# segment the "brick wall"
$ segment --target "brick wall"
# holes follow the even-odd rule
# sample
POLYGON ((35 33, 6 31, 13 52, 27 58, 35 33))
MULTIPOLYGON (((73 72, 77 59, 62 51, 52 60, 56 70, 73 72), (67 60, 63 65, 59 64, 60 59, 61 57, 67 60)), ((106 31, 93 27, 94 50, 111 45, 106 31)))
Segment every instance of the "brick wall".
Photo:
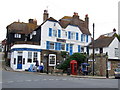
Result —
MULTIPOLYGON (((106 76, 106 56, 101 54, 102 55, 96 55, 95 58, 94 67, 95 75, 102 76, 106 76)), ((120 61, 118 60, 109 60, 107 61, 111 63, 111 70, 109 70, 109 76, 113 76, 114 74, 114 69, 118 67, 118 63, 120 63, 120 61)), ((93 63, 92 61, 87 62, 91 65, 90 66, 91 70, 93 66, 92 67, 93 63)), ((91 57, 90 59, 92 60, 91 57)), ((92 74, 92 73, 91 72, 91 74, 92 74)))

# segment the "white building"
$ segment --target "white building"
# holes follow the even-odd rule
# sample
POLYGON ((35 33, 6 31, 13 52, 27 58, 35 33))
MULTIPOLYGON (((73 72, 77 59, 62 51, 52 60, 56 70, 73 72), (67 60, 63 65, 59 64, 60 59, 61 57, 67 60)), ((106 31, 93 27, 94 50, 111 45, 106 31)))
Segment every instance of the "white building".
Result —
MULTIPOLYGON (((65 16, 58 21, 51 17, 49 19, 48 16, 49 15, 46 9, 44 12, 44 17, 43 15, 44 20, 43 20, 44 22, 33 32, 36 32, 36 35, 33 35, 33 33, 30 34, 32 41, 35 38, 39 38, 40 45, 40 49, 42 49, 42 55, 46 54, 50 54, 53 55, 54 59, 55 60, 53 60, 49 58, 49 61, 52 60, 52 65, 49 64, 49 66, 55 66, 61 60, 59 52, 61 51, 65 51, 69 53, 69 55, 72 55, 74 53, 86 53, 88 52, 87 47, 88 45, 91 41, 91 34, 89 30, 89 19, 88 15, 85 16, 85 20, 81 20, 78 15, 78 13, 73 13, 75 14, 71 17, 69 16, 65 16), (53 61, 56 60, 58 61, 53 61), (45 51, 47 52, 44 52, 45 51)), ((45 58, 41 58, 41 60, 45 60, 43 59, 45 58)), ((42 61, 44 62, 46 61, 42 61)))
POLYGON ((40 45, 39 46, 21 45, 16 45, 11 48, 13 52, 12 51, 11 60, 11 67, 15 70, 16 68, 19 69, 18 66, 19 65, 17 60, 22 58, 23 61, 20 61, 25 64, 22 64, 22 70, 29 69, 27 68, 31 65, 29 64, 34 64, 34 57, 35 59, 34 53, 37 53, 38 57, 36 58, 38 59, 40 64, 41 64, 41 61, 44 65, 46 69, 47 67, 47 65, 53 69, 57 64, 58 63, 60 62, 61 58, 60 53, 61 51, 65 51, 69 53, 69 55, 73 55, 72 54, 77 52, 82 53, 86 53, 88 52, 87 47, 88 45, 91 41, 91 34, 89 31, 89 19, 88 15, 85 16, 85 20, 81 20, 78 15, 78 13, 74 13, 73 17, 65 16, 61 19, 58 21, 51 17, 49 19, 48 16, 49 15, 46 9, 44 12, 43 20, 44 19, 42 24, 36 29, 28 35, 29 37, 29 41, 34 42, 40 43, 40 45), (27 61, 29 57, 29 53, 31 52, 32 55, 31 60, 33 61, 29 62, 27 61), (13 49, 15 48, 21 48, 19 49, 13 49), (22 48, 24 48, 28 48, 30 49, 24 49, 22 48), (29 50, 33 50, 32 51, 30 51, 28 50, 31 49, 29 50), (36 51, 34 51, 35 48, 36 51), (46 57, 47 55, 47 59, 46 57))
POLYGON ((21 44, 17 44, 11 47, 11 56, 10 67, 14 70, 22 70, 20 71, 28 70, 28 69, 32 63, 34 66, 36 63, 36 61, 37 59, 40 66, 40 60, 41 62, 40 57, 41 57, 40 54, 41 56, 41 51, 40 46, 35 45, 21 44))
POLYGON ((72 25, 68 25, 66 28, 62 28, 59 23, 59 22, 54 21, 56 20, 50 20, 48 19, 41 27, 41 39, 40 44, 41 42, 41 49, 53 50, 60 51, 68 51, 70 54, 71 55, 76 52, 81 52, 79 53, 88 52, 86 51, 86 47, 91 41, 91 35, 85 34, 82 33, 79 27, 79 26, 72 25), (81 49, 82 47, 82 51, 81 49))
MULTIPOLYGON (((99 38, 94 41, 95 53, 96 54, 104 53, 105 55, 107 52, 108 56, 108 60, 120 60, 119 56, 118 43, 119 42, 117 38, 116 36, 115 38, 115 31, 111 32, 113 33, 108 33, 100 36, 99 38)), ((92 44, 90 44, 89 54, 91 55, 93 53, 92 44)))

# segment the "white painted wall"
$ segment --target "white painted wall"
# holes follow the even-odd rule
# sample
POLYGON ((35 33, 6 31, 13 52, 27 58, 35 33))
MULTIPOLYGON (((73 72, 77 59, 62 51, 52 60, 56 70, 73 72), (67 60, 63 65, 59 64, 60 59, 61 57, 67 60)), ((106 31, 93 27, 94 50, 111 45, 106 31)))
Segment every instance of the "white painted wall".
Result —
POLYGON ((87 46, 91 41, 91 37, 89 34, 88 38, 88 42, 81 42, 81 35, 82 33, 78 27, 76 26, 69 25, 64 29, 60 26, 58 22, 48 21, 46 21, 41 27, 41 49, 46 49, 46 41, 56 42, 58 41, 56 41, 58 37, 49 37, 49 28, 54 28, 58 30, 59 28, 61 31, 61 38, 59 39, 65 39, 66 41, 66 43, 73 44, 74 44, 73 47, 73 53, 78 52, 78 45, 85 46, 87 46), (79 34, 79 40, 70 40, 72 39, 69 40, 67 36, 67 38, 63 38, 63 35, 62 30, 64 30, 68 32, 69 31, 77 33, 76 32, 79 34), (56 24, 56 26, 53 25, 56 24))
POLYGON ((118 48, 118 39, 116 37, 109 46, 108 49, 109 47, 109 51, 108 55, 109 57, 107 58, 112 59, 120 59, 119 57, 115 57, 115 48, 118 48))
MULTIPOLYGON (((118 39, 116 37, 111 43, 109 46, 110 47, 105 47, 103 48, 103 52, 105 55, 107 51, 108 53, 108 59, 120 59, 120 58, 116 57, 115 56, 115 48, 118 48, 118 39)), ((93 52, 93 49, 90 49, 89 52, 90 56, 93 52)), ((95 54, 99 54, 100 50, 100 48, 97 52, 95 48, 95 54)))
MULTIPOLYGON (((29 68, 31 64, 35 64, 34 65, 37 63, 33 62, 33 53, 35 52, 39 53, 36 55, 38 55, 37 59, 40 66, 41 59, 40 61, 40 59, 41 55, 40 57, 41 53, 42 52, 32 51, 21 51, 22 53, 22 61, 23 63, 23 58, 25 58, 25 64, 22 63, 22 67, 21 71, 23 71, 29 68), (32 52, 32 61, 30 64, 28 61, 28 52, 32 52)), ((19 54, 18 56, 18 51, 13 51, 11 54, 11 59, 10 66, 13 70, 17 70, 17 66, 18 58, 19 54), (16 58, 16 64, 14 64, 14 58, 16 58)), ((36 49, 40 49, 40 46, 35 45, 21 44, 17 44, 19 45, 15 45, 11 47, 11 49, 18 48, 29 48, 36 49)))

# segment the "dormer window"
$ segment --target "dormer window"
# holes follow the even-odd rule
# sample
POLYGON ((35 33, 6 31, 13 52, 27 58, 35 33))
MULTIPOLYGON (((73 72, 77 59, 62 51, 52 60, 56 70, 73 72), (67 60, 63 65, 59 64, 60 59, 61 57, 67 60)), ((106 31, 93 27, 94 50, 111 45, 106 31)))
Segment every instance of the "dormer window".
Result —
POLYGON ((56 23, 54 23, 54 26, 56 26, 56 23))
POLYGON ((32 35, 36 35, 36 31, 33 31, 32 35))
POLYGON ((14 34, 14 38, 21 38, 21 34, 14 34))

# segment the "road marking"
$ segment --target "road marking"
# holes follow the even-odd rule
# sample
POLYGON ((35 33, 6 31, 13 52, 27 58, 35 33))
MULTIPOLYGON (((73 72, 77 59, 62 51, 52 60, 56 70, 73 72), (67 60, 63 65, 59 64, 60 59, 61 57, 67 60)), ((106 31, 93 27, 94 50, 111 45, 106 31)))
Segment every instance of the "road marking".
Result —
POLYGON ((24 80, 29 82, 33 80, 24 80))
POLYGON ((59 80, 61 79, 57 79, 55 80, 59 80))
POLYGON ((15 81, 18 82, 24 82, 21 80, 17 80, 19 81, 15 81))
POLYGON ((35 81, 39 81, 38 78, 37 80, 33 80, 35 81))
POLYGON ((78 78, 74 78, 74 80, 80 80, 78 78))
POLYGON ((74 79, 70 79, 68 80, 72 80, 74 79))
POLYGON ((13 83, 15 81, 7 81, 7 83, 13 83))
POLYGON ((48 79, 44 79, 42 80, 46 80, 48 79))
POLYGON ((68 80, 66 79, 61 79, 64 80, 68 80))
POLYGON ((48 79, 51 80, 55 80, 53 79, 48 79))

